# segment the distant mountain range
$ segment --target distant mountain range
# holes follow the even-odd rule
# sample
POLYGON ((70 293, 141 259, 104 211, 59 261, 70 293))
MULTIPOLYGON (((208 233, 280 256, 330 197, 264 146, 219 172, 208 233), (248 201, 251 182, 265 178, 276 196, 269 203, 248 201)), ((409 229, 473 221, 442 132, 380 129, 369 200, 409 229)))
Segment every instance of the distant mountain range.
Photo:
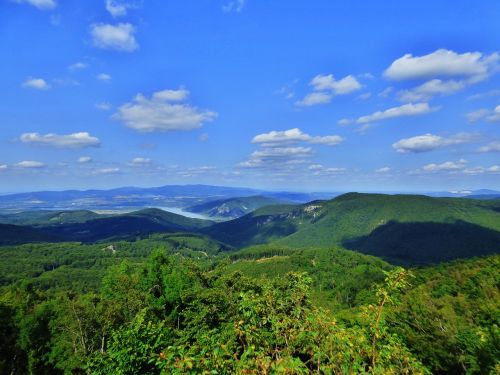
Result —
MULTIPOLYGON (((300 204, 282 203, 292 201, 278 198, 285 196, 299 198, 291 193, 279 193, 274 197, 259 195, 213 200, 186 207, 185 210, 195 211, 218 220, 204 220, 188 217, 156 208, 148 208, 126 213, 98 213, 87 210, 39 210, 24 212, 4 211, 0 216, 0 245, 36 242, 51 242, 70 241, 91 242, 142 238, 154 233, 197 233, 211 238, 232 248, 238 249, 259 244, 270 244, 292 248, 344 248, 380 257, 392 263, 407 264, 425 264, 484 255, 500 252, 500 199, 470 199, 472 192, 466 198, 432 197, 421 195, 398 195, 347 193, 328 200, 315 200, 300 204), (220 217, 227 221, 220 222, 220 217)), ((202 190, 215 194, 223 192, 215 187, 198 186, 192 187, 191 196, 178 196, 183 203, 204 198, 192 198, 202 190)), ((491 191, 484 191, 480 196, 491 196, 491 191)), ((236 193, 230 188, 225 194, 236 193)))
POLYGON ((317 199, 330 199, 341 193, 308 193, 278 192, 244 188, 203 185, 169 185, 160 187, 148 188, 125 187, 107 190, 86 190, 48 191, 12 194, 0 196, 0 211, 55 210, 114 210, 153 207, 171 207, 184 208, 194 206, 216 200, 256 196, 263 196, 277 200, 295 203, 303 203, 317 199))
MULTIPOLYGON (((167 185, 167 186, 147 188, 127 187, 105 190, 81 190, 47 191, 0 195, 0 214, 5 211, 12 212, 35 210, 130 210, 151 207, 166 208, 171 207, 197 210, 191 212, 202 212, 209 216, 213 213, 198 206, 215 201, 221 201, 233 198, 246 198, 259 196, 267 199, 271 199, 281 202, 300 204, 316 200, 324 200, 331 199, 343 193, 340 192, 315 192, 309 193, 278 191, 270 191, 246 188, 203 185, 167 185)), ((466 190, 447 192, 429 192, 424 195, 438 197, 465 197, 479 199, 491 199, 500 198, 500 191, 482 189, 480 190, 466 190)), ((219 202, 218 204, 227 203, 230 210, 237 207, 229 202, 219 202)), ((241 213, 249 213, 243 208, 245 204, 240 203, 241 213)), ((229 218, 238 216, 230 213, 229 218)), ((234 200, 235 205, 239 204, 234 200)))

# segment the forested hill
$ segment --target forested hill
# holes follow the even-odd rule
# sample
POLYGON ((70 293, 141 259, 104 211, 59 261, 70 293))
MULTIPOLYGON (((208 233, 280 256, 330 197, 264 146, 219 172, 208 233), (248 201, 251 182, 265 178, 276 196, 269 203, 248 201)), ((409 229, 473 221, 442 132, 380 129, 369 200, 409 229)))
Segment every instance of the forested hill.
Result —
POLYGON ((231 219, 238 218, 259 208, 266 206, 284 203, 283 201, 265 196, 256 195, 258 196, 242 197, 233 198, 211 201, 189 207, 184 210, 196 213, 201 213, 214 218, 231 219))
POLYGON ((392 195, 348 193, 328 201, 317 201, 299 206, 287 206, 265 207, 238 219, 208 227, 202 231, 218 240, 237 247, 273 242, 292 247, 318 247, 339 246, 382 257, 395 263, 428 263, 500 252, 500 200, 480 200, 453 198, 436 198, 414 195, 392 195))

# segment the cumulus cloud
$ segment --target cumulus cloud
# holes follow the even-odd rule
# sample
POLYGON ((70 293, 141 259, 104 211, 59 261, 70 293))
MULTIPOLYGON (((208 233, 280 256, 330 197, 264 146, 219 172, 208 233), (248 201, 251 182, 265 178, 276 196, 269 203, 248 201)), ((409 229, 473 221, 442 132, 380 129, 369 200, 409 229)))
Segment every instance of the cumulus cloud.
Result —
POLYGON ((313 164, 308 167, 308 168, 312 173, 315 176, 333 176, 345 173, 347 170, 346 168, 334 167, 326 167, 321 164, 313 164))
POLYGON ((463 170, 463 173, 467 175, 473 175, 486 174, 484 173, 491 174, 496 174, 500 173, 500 165, 494 165, 489 167, 476 166, 478 167, 468 168, 463 170))
POLYGON ((8 167, 6 164, 0 164, 0 171, 6 170, 8 167))
POLYGON ((130 164, 133 166, 146 166, 150 164, 151 163, 151 159, 142 157, 137 157, 133 159, 132 160, 130 164))
POLYGON ((342 95, 351 93, 351 92, 359 90, 362 86, 353 75, 349 75, 339 80, 335 80, 332 74, 327 75, 317 75, 311 80, 310 84, 315 91, 330 91, 337 95, 342 95))
POLYGON ((321 104, 325 104, 329 103, 332 99, 333 95, 328 93, 322 92, 314 92, 306 95, 302 100, 295 102, 295 105, 305 107, 313 106, 321 104))
POLYGON ((466 118, 467 118, 469 122, 476 122, 483 119, 487 120, 489 122, 500 122, 500 105, 498 105, 492 110, 485 109, 481 109, 470 112, 466 114, 466 118))
POLYGON ((79 157, 77 161, 78 163, 83 164, 88 163, 92 161, 92 158, 89 156, 81 156, 83 157, 79 157))
POLYGON ((41 168, 45 167, 45 164, 41 162, 37 161, 22 161, 16 164, 16 166, 20 168, 28 168, 26 169, 35 168, 41 168))
POLYGON ((235 12, 237 13, 241 12, 244 8, 247 2, 247 0, 231 0, 222 6, 222 10, 227 13, 231 12, 235 12))
MULTIPOLYGON (((436 110, 436 108, 431 108, 428 103, 411 103, 405 104, 397 107, 393 107, 383 111, 378 111, 373 113, 369 115, 362 116, 354 121, 358 124, 366 124, 378 121, 395 118, 402 117, 417 116, 426 114, 436 110)), ((350 120, 348 119, 339 120, 344 124, 348 124, 350 120)))
POLYGON ((386 166, 387 167, 382 167, 375 170, 376 173, 387 173, 391 171, 391 168, 386 166))
POLYGON ((487 145, 480 148, 479 147, 479 152, 485 153, 492 152, 500 152, 500 141, 496 141, 492 142, 487 145))
POLYGON ((484 118, 491 113, 490 112, 488 109, 480 109, 468 113, 465 115, 468 121, 469 122, 473 123, 478 121, 484 118))
POLYGON ((471 142, 478 139, 477 134, 461 133, 448 137, 444 137, 428 133, 423 135, 402 139, 392 145, 392 148, 401 153, 417 153, 426 152, 452 145, 461 144, 471 142))
POLYGON ((96 76, 97 79, 104 82, 108 82, 111 81, 112 77, 108 74, 104 73, 101 73, 96 76))
POLYGON ((440 79, 432 79, 415 88, 408 90, 402 90, 399 94, 400 99, 407 102, 422 101, 422 100, 427 101, 433 97, 437 95, 449 95, 460 91, 464 89, 466 85, 464 81, 448 80, 444 81, 440 79))
POLYGON ((459 161, 455 162, 451 161, 447 161, 440 164, 433 163, 425 165, 422 169, 423 171, 428 172, 450 171, 454 171, 462 169, 466 166, 468 162, 464 159, 460 159, 459 161))
POLYGON ((301 100, 294 103, 298 106, 312 106, 320 104, 325 104, 330 102, 334 96, 341 95, 345 95, 361 89, 362 86, 354 76, 349 75, 337 81, 332 74, 324 75, 321 74, 314 77, 309 84, 313 88, 313 92, 308 94, 301 100))
POLYGON ((111 167, 109 168, 103 168, 97 169, 92 172, 94 174, 105 174, 103 175, 110 174, 115 174, 119 172, 120 172, 120 168, 115 167, 111 167))
POLYGON ((418 79, 425 79, 443 77, 462 77, 475 82, 486 79, 498 66, 500 56, 496 53, 486 55, 480 52, 468 52, 460 54, 450 50, 440 49, 423 56, 414 56, 411 54, 407 54, 396 60, 385 70, 384 74, 387 78, 395 80, 418 79))
POLYGON ((51 146, 61 148, 75 148, 96 147, 100 147, 100 140, 97 138, 92 136, 87 132, 80 132, 66 135, 59 135, 52 133, 44 135, 37 133, 25 133, 20 136, 20 140, 22 143, 51 146))
POLYGON ((28 78, 27 80, 22 83, 22 86, 26 88, 30 88, 40 90, 46 90, 50 88, 50 86, 44 79, 40 78, 28 78))
POLYGON ((135 27, 129 23, 121 23, 114 25, 101 23, 97 24, 91 25, 90 33, 92 38, 93 45, 97 48, 115 50, 125 52, 132 52, 139 48, 139 46, 134 35, 136 31, 135 27))
POLYGON ((111 16, 116 18, 126 16, 129 9, 137 8, 138 6, 137 2, 128 1, 120 0, 106 0, 105 3, 106 9, 110 14, 111 16))
POLYGON ((16 2, 20 4, 28 4, 34 6, 39 9, 44 10, 48 10, 56 8, 57 4, 56 0, 13 0, 16 2))
POLYGON ((253 152, 248 159, 248 160, 239 164, 240 167, 249 168, 259 168, 280 169, 285 166, 304 162, 304 159, 312 155, 312 149, 309 147, 269 147, 253 152))
POLYGON ((202 127, 203 123, 212 121, 216 118, 218 114, 212 111, 201 110, 189 104, 183 102, 190 93, 186 90, 181 88, 177 90, 166 90, 154 92, 150 99, 139 93, 132 101, 119 107, 113 118, 123 122, 126 126, 141 132, 190 130, 202 127))
POLYGON ((315 144, 320 144, 333 146, 337 145, 343 141, 343 138, 337 135, 323 136, 312 136, 306 133, 303 133, 298 127, 283 131, 272 131, 268 133, 260 134, 256 136, 252 139, 252 143, 257 143, 272 146, 278 144, 303 142, 315 144))

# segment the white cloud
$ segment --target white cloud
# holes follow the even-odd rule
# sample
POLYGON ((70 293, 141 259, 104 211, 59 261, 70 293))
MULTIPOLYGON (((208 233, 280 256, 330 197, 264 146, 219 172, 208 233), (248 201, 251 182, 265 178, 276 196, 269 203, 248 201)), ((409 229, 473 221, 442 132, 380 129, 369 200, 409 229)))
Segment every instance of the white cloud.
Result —
POLYGON ((344 126, 349 125, 353 123, 353 120, 345 118, 341 119, 337 122, 337 123, 342 126, 344 126))
POLYGON ((152 98, 156 100, 163 101, 176 102, 186 100, 189 95, 189 91, 183 88, 180 88, 176 90, 171 90, 169 89, 160 91, 153 93, 153 94, 152 98))
POLYGON ((464 168, 468 162, 464 159, 461 159, 457 162, 447 161, 440 164, 433 163, 425 165, 422 169, 426 172, 452 171, 454 171, 459 170, 464 168))
POLYGON ((312 171, 314 176, 332 176, 340 174, 342 174, 348 170, 346 168, 332 167, 325 167, 321 164, 313 164, 308 167, 308 170, 312 171))
POLYGON ((43 10, 47 10, 54 9, 57 5, 57 4, 56 0, 13 0, 16 2, 20 4, 29 4, 36 7, 37 8, 43 10))
POLYGON ((304 132, 297 128, 287 130, 283 131, 272 131, 268 133, 260 134, 256 136, 252 139, 252 143, 258 143, 271 146, 278 144, 287 143, 307 142, 308 143, 317 144, 332 145, 330 146, 336 145, 342 142, 343 138, 339 136, 335 135, 325 136, 312 136, 304 132))
POLYGON ((73 148, 96 147, 100 147, 100 140, 97 138, 92 136, 87 132, 80 132, 67 135, 59 135, 51 133, 44 135, 37 133, 23 133, 20 138, 21 142, 25 143, 50 146, 61 148, 73 148))
POLYGON ((142 157, 137 157, 133 159, 132 160, 130 164, 133 166, 145 166, 150 164, 151 163, 151 159, 142 157))
POLYGON ((120 23, 116 25, 106 24, 101 23, 92 25, 90 31, 92 38, 93 45, 98 48, 104 49, 108 49, 126 52, 132 52, 139 48, 139 46, 134 36, 136 29, 131 23, 120 23))
POLYGON ((50 88, 50 86, 44 79, 40 78, 30 78, 28 79, 22 83, 22 86, 26 88, 31 88, 41 90, 46 90, 50 88))
POLYGON ((78 158, 77 162, 83 164, 88 163, 92 161, 92 158, 89 156, 83 156, 78 158))
POLYGON ((104 73, 101 73, 96 76, 97 79, 104 82, 108 82, 111 81, 112 77, 108 74, 104 73))
POLYGON ((481 109, 467 113, 466 116, 469 122, 476 122, 480 120, 485 119, 490 122, 500 122, 500 105, 498 105, 492 110, 485 109, 481 109))
POLYGON ((439 49, 432 53, 422 56, 414 56, 411 54, 407 54, 396 60, 385 70, 384 75, 389 78, 395 80, 418 79, 445 77, 461 77, 466 78, 473 82, 484 80, 497 68, 499 57, 497 53, 489 55, 485 55, 479 52, 470 52, 459 54, 451 50, 439 49))
POLYGON ((219 115, 215 112, 201 110, 186 103, 179 102, 187 98, 189 92, 182 88, 178 90, 165 90, 154 93, 151 98, 147 98, 143 95, 139 94, 130 102, 119 107, 113 118, 122 121, 127 126, 131 128, 143 132, 164 131, 190 130, 202 127, 203 123, 212 121, 219 115))
POLYGON ((387 173, 391 171, 391 168, 386 166, 387 167, 382 167, 375 170, 376 173, 387 173))
POLYGON ((298 106, 312 106, 322 104, 326 104, 330 102, 334 96, 349 94, 362 88, 362 86, 354 76, 350 75, 336 81, 332 74, 324 75, 321 74, 316 76, 310 81, 309 85, 313 87, 314 92, 308 94, 301 100, 294 103, 298 106))
POLYGON ((128 10, 132 5, 127 3, 123 1, 113 0, 106 0, 105 4, 106 8, 106 10, 110 13, 112 17, 121 17, 126 15, 128 10))
POLYGON ((336 95, 344 95, 361 89, 361 85, 353 75, 349 75, 339 80, 335 80, 332 74, 326 75, 320 75, 322 74, 316 76, 311 80, 310 84, 315 91, 330 91, 336 95))
POLYGON ((222 6, 222 10, 227 13, 232 12, 236 12, 238 13, 242 11, 245 6, 247 2, 247 0, 231 0, 222 6))
POLYGON ((466 169, 463 172, 464 174, 471 175, 486 174, 484 173, 492 174, 496 174, 500 173, 500 165, 494 165, 490 167, 484 167, 480 166, 466 169))
POLYGON ((295 105, 300 106, 306 107, 313 106, 321 104, 325 104, 329 103, 332 99, 333 95, 323 92, 314 92, 306 95, 302 100, 295 102, 295 105))
POLYGON ((111 167, 109 168, 105 168, 97 169, 93 171, 93 174, 115 174, 121 171, 120 170, 120 169, 115 167, 111 167))
POLYGON ((5 164, 0 164, 0 171, 5 170, 9 167, 5 164))
POLYGON ((369 100, 367 99, 371 98, 372 94, 369 92, 365 92, 367 93, 364 93, 358 96, 358 99, 363 100, 369 100))
POLYGON ((81 62, 77 62, 73 64, 72 64, 67 68, 74 71, 75 70, 77 70, 86 69, 88 66, 88 64, 81 62))
POLYGON ((461 133, 448 137, 444 137, 428 133, 423 135, 402 139, 392 145, 393 149, 401 153, 409 153, 407 152, 417 153, 426 152, 452 145, 461 144, 471 142, 478 138, 477 134, 461 133))
POLYGON ((312 155, 312 149, 309 147, 269 147, 253 152, 250 156, 248 160, 239 164, 240 167, 249 168, 260 168, 281 169, 288 165, 299 164, 305 161, 303 159, 312 155))
POLYGON ((468 121, 472 123, 476 122, 486 117, 490 112, 488 109, 480 109, 468 113, 465 115, 468 121))
POLYGON ((461 81, 449 80, 445 81, 438 79, 432 79, 415 88, 399 92, 399 96, 401 100, 408 102, 427 100, 430 100, 433 96, 440 95, 447 95, 455 93, 464 89, 466 85, 465 82, 461 81))
POLYGON ((107 102, 100 102, 95 104, 95 107, 100 110, 106 111, 111 109, 111 104, 107 102))
POLYGON ((35 161, 22 161, 16 164, 16 166, 20 168, 41 168, 45 167, 45 164, 41 162, 35 161))
POLYGON ((361 124, 365 124, 378 121, 394 118, 412 116, 417 116, 429 113, 437 109, 435 108, 431 108, 428 103, 409 103, 396 107, 390 108, 386 110, 382 111, 378 111, 372 114, 359 117, 356 121, 356 123, 361 124))
POLYGON ((485 146, 481 147, 479 150, 479 152, 485 153, 492 152, 500 152, 500 141, 494 141, 485 146))
POLYGON ((201 134, 198 138, 198 140, 202 142, 206 142, 209 138, 209 135, 206 133, 201 134))

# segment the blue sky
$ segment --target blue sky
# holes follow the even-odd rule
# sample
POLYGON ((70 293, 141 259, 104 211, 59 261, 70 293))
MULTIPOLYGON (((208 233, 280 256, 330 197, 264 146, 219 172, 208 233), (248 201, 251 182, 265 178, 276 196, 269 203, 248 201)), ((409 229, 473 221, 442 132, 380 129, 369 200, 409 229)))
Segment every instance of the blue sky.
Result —
POLYGON ((0 127, 0 192, 77 188, 97 188, 197 183, 308 191, 424 191, 487 188, 500 189, 500 4, 496 1, 417 1, 360 1, 164 0, 97 1, 55 0, 1 0, 0 5, 0 127))

